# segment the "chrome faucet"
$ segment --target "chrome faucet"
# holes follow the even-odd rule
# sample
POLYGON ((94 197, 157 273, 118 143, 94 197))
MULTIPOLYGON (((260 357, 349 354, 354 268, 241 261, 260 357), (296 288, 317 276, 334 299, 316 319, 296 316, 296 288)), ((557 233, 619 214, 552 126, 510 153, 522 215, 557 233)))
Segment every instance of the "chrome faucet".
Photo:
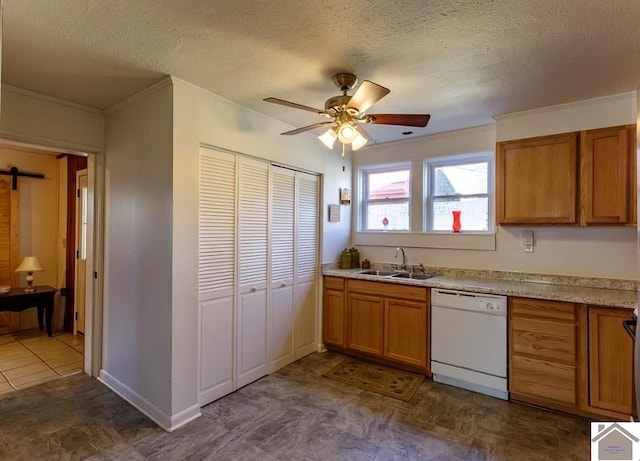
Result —
POLYGON ((407 268, 406 263, 406 257, 404 249, 401 247, 397 247, 395 251, 395 258, 398 258, 398 253, 401 252, 402 254, 402 264, 401 269, 402 271, 406 271, 407 268))

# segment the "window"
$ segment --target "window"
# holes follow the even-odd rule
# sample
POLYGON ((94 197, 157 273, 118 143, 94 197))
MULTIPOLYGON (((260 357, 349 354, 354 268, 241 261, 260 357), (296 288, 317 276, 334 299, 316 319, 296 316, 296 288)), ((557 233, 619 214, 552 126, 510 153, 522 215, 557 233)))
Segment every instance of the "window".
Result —
POLYGON ((367 168, 362 170, 363 191, 362 210, 362 230, 369 231, 408 231, 410 227, 410 192, 411 188, 410 173, 410 164, 403 164, 383 167, 367 168))
POLYGON ((487 154, 477 155, 477 154, 454 158, 430 160, 426 161, 425 175, 427 179, 426 196, 426 231, 444 231, 451 232, 453 223, 453 210, 460 211, 462 231, 491 232, 492 228, 491 204, 492 200, 491 191, 491 156, 487 154))

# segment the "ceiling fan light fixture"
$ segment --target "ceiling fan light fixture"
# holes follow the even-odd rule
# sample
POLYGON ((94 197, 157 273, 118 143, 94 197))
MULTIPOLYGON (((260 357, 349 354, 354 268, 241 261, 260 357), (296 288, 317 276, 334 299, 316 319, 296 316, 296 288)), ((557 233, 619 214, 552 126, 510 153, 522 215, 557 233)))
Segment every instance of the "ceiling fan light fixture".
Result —
POLYGON ((360 134, 360 133, 356 132, 356 136, 355 137, 351 143, 353 151, 357 150, 364 146, 368 141, 365 137, 360 134))
POLYGON ((337 135, 339 140, 344 144, 348 144, 352 142, 355 138, 358 133, 355 128, 352 124, 347 122, 340 125, 337 135))
POLYGON ((327 147, 327 148, 332 149, 338 136, 336 132, 335 128, 332 127, 323 134, 317 138, 327 147))

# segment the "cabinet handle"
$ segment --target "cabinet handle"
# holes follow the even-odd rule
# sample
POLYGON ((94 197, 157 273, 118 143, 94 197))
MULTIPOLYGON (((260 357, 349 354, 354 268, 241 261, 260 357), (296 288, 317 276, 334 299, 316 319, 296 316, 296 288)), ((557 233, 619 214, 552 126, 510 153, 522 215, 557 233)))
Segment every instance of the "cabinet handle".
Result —
POLYGON ((253 286, 255 287, 251 287, 250 290, 251 292, 255 292, 257 291, 257 287, 253 286))
POLYGON ((636 336, 635 330, 637 322, 636 320, 626 320, 622 322, 625 330, 631 337, 635 342, 635 334, 636 336))
POLYGON ((285 287, 287 285, 286 282, 281 282, 280 287, 285 287))

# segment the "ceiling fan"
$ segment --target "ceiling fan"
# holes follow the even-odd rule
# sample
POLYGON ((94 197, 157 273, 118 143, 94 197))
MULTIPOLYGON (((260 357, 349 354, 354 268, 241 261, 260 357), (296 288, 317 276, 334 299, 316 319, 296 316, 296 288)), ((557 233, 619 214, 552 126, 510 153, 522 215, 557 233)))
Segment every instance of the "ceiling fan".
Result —
POLYGON ((370 138, 361 124, 394 125, 416 127, 424 127, 429 123, 430 114, 366 114, 367 109, 391 92, 389 89, 367 80, 363 81, 353 95, 346 94, 356 86, 358 79, 356 75, 349 73, 340 73, 333 76, 333 81, 343 94, 332 97, 326 101, 324 110, 322 110, 273 97, 265 98, 264 101, 316 113, 333 120, 320 122, 282 133, 282 135, 294 135, 326 126, 330 128, 318 138, 331 150, 337 138, 343 145, 343 156, 345 145, 350 145, 352 150, 357 150, 366 144, 370 138))

